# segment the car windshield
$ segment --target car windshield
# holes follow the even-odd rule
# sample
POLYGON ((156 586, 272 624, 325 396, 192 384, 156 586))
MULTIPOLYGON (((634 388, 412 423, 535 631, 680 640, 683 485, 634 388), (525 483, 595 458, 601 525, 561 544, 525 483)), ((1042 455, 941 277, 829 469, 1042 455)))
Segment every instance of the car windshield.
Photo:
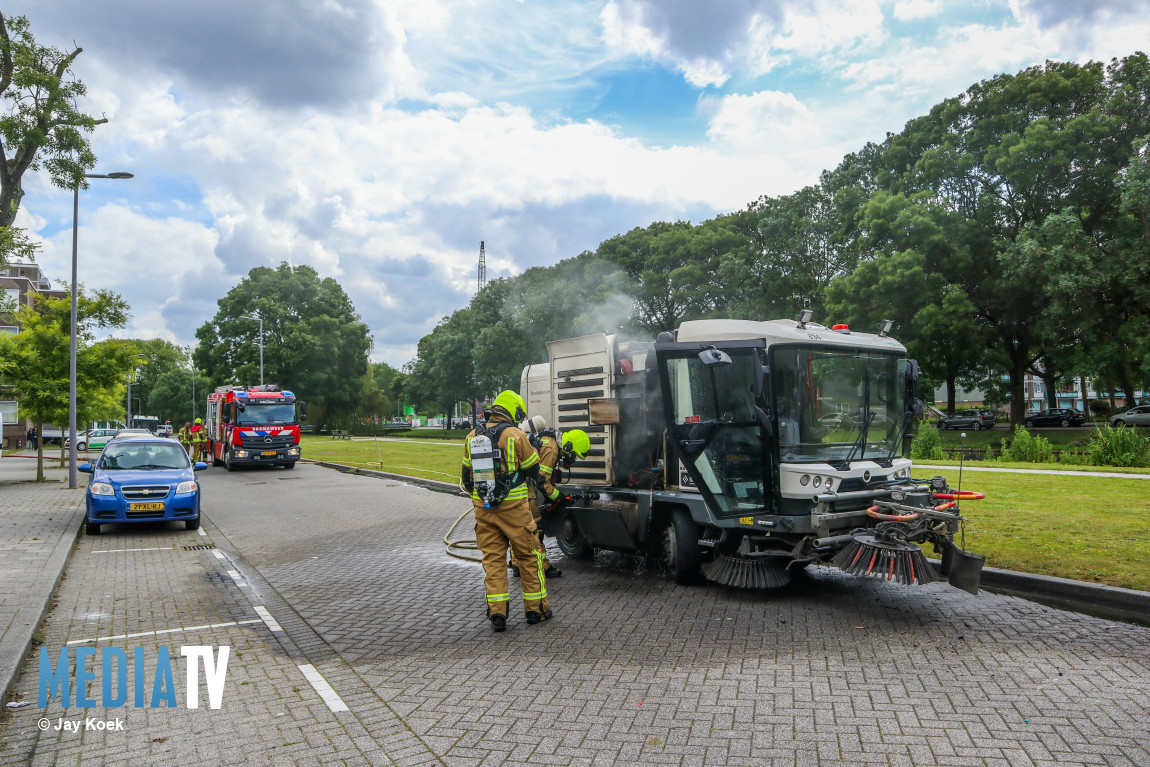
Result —
POLYGON ((243 410, 238 413, 238 424, 242 426, 255 426, 285 424, 295 423, 295 406, 291 403, 257 404, 253 402, 245 405, 243 410))
POLYGON ((184 449, 178 444, 132 441, 126 440, 122 442, 114 441, 106 447, 100 458, 99 467, 106 470, 169 469, 181 469, 190 467, 190 461, 184 449))
POLYGON ((906 407, 906 358, 898 355, 875 350, 810 347, 783 347, 772 350, 772 374, 779 433, 780 453, 782 462, 846 462, 851 460, 893 457, 901 445, 906 407), (838 418, 824 418, 833 412, 838 418))

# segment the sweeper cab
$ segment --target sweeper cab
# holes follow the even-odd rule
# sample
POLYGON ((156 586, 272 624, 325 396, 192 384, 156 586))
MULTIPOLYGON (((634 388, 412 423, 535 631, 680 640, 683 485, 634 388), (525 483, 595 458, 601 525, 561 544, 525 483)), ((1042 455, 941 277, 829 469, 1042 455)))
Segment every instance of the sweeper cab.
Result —
POLYGON ((908 453, 914 425, 923 412, 917 389, 919 370, 903 345, 887 335, 892 323, 883 323, 878 333, 853 332, 847 325, 819 326, 806 311, 793 321, 702 320, 683 323, 677 331, 661 333, 655 342, 628 341, 614 335, 600 334, 549 342, 549 362, 525 367, 520 387, 530 416, 541 415, 560 429, 581 428, 591 436, 592 450, 563 474, 563 490, 571 503, 544 508, 542 525, 569 557, 590 558, 596 548, 657 556, 676 581, 689 584, 701 576, 732 587, 773 588, 789 583, 795 570, 813 563, 836 566, 849 573, 910 584, 947 579, 953 585, 977 594, 983 558, 956 545, 954 536, 962 530, 961 501, 978 496, 953 490, 943 477, 916 477, 908 453), (930 543, 943 559, 937 570, 922 553, 921 544, 930 543))

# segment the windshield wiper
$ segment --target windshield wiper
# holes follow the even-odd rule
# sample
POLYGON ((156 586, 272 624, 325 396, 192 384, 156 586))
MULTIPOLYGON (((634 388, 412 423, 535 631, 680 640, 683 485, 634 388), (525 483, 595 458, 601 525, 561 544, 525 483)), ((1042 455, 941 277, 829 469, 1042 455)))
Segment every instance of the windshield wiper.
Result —
POLYGON ((870 389, 868 368, 864 368, 864 388, 862 408, 863 415, 859 439, 855 441, 845 458, 834 466, 839 472, 848 470, 856 452, 861 449, 865 457, 866 440, 870 424, 876 415, 869 410, 869 397, 870 389))

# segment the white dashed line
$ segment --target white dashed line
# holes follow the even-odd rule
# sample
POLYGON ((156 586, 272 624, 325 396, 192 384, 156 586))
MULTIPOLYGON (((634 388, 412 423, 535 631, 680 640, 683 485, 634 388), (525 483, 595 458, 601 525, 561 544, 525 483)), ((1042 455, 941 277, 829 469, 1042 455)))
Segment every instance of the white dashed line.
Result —
POLYGON ((350 711, 348 707, 322 675, 310 664, 298 666, 302 673, 333 713, 339 712, 350 711))
POLYGON ((265 623, 272 632, 276 632, 285 633, 282 628, 266 608, 260 605, 255 605, 254 609, 258 615, 262 618, 265 623))
POLYGON ((247 625, 262 622, 262 619, 247 619, 249 620, 227 622, 216 624, 209 624, 161 630, 157 630, 125 634, 66 641, 67 645, 81 644, 91 642, 97 642, 149 636, 158 636, 166 634, 216 628, 247 625))
POLYGON ((226 571, 229 576, 238 584, 243 584, 244 582, 243 576, 239 572, 230 569, 226 571))
POLYGON ((177 547, 157 547, 155 548, 137 548, 129 549, 107 550, 95 550, 89 553, 118 553, 129 552, 150 551, 173 550, 177 547))
POLYGON ((225 555, 221 551, 217 549, 212 550, 213 555, 217 558, 221 560, 225 560, 225 555))
POLYGON ((198 528, 197 531, 200 536, 205 536, 206 538, 206 531, 202 528, 198 528))

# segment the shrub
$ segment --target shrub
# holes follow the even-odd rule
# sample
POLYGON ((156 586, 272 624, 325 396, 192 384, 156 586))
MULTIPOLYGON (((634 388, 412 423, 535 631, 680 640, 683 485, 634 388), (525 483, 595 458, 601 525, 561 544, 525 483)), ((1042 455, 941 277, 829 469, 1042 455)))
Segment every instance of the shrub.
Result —
POLYGON ((938 429, 931 424, 923 422, 920 426, 911 447, 910 457, 914 460, 942 460, 944 456, 941 445, 941 439, 938 429))
POLYGON ((1096 428, 1089 445, 1090 454, 1089 459, 1091 464, 1125 467, 1141 467, 1150 466, 1150 438, 1138 433, 1137 429, 1117 428, 1106 427, 1096 428))
POLYGON ((1051 443, 1045 437, 1033 435, 1019 424, 1015 429, 1012 441, 1008 446, 1006 437, 1002 439, 1000 461, 1044 463, 1053 462, 1053 453, 1051 443))
POLYGON ((1090 413, 1097 419, 1106 418, 1111 415, 1111 409, 1108 402, 1106 400, 1098 399, 1090 401, 1089 408, 1090 413))

